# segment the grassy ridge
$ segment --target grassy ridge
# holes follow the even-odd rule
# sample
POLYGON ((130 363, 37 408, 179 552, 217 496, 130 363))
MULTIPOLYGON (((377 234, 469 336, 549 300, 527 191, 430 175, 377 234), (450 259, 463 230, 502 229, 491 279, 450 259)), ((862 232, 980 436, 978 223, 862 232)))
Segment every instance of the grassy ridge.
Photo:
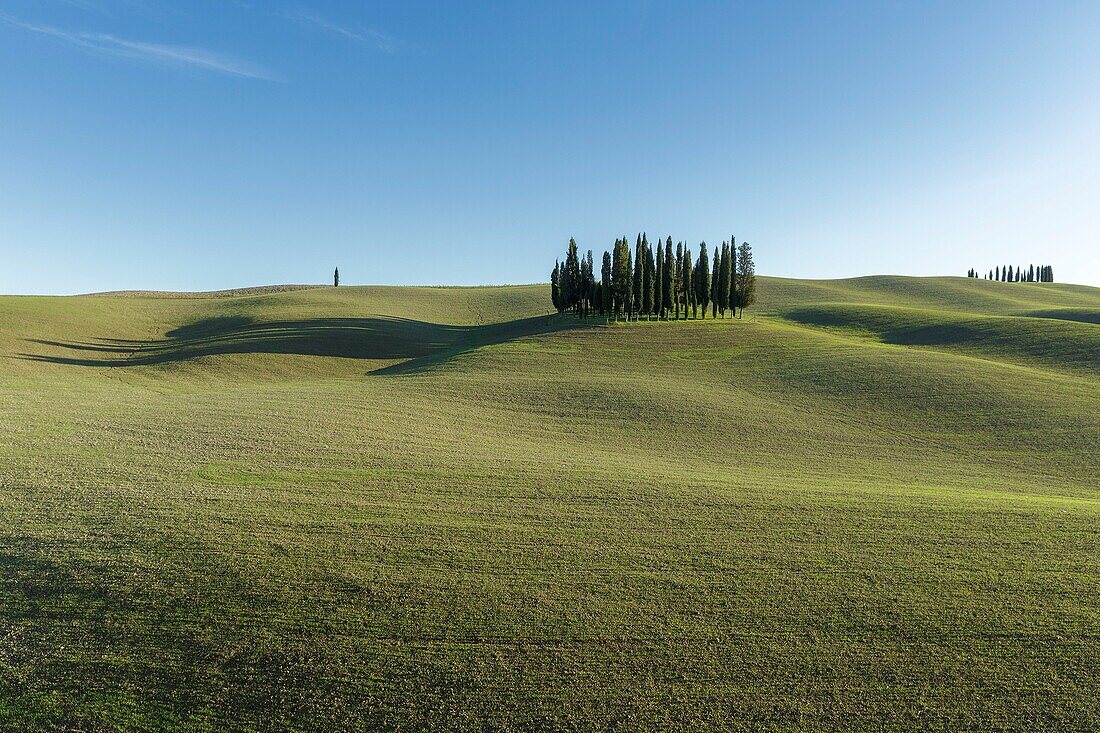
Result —
POLYGON ((1038 316, 1100 309, 1100 292, 1075 286, 1002 284, 960 279, 869 278, 815 282, 765 279, 756 320, 583 326, 545 313, 546 288, 327 288, 229 298, 0 298, 0 637, 0 726, 207 730, 270 728, 751 728, 780 730, 1095 729, 1100 617, 1100 389, 1093 322, 1038 316))

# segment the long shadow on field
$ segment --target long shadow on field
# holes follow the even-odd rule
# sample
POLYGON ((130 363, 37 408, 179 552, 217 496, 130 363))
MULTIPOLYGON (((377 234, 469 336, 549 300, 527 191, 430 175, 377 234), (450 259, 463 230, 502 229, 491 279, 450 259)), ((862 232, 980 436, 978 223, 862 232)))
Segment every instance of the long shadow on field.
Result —
POLYGON ((21 358, 51 363, 95 367, 129 367, 182 361, 210 355, 263 353, 325 356, 401 362, 372 372, 380 374, 412 373, 470 350, 515 339, 574 327, 578 321, 562 316, 540 316, 481 326, 454 326, 390 317, 313 319, 294 321, 259 322, 247 317, 230 316, 205 319, 168 331, 163 339, 141 340, 105 338, 84 342, 67 342, 33 339, 31 343, 78 352, 71 356, 25 353, 21 358))

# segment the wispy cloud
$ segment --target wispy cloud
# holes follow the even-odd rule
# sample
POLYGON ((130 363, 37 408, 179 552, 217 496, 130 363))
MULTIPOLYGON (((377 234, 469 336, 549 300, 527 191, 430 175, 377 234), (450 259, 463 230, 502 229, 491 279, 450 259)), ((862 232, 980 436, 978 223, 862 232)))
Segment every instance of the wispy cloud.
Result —
POLYGON ((399 45, 396 40, 384 33, 373 29, 339 23, 323 17, 302 8, 286 8, 279 14, 283 17, 304 27, 325 32, 371 46, 384 53, 394 53, 399 45))
POLYGON ((160 44, 128 40, 107 34, 65 30, 60 28, 23 21, 0 11, 0 20, 16 27, 55 38, 91 51, 126 58, 181 67, 194 68, 212 72, 253 79, 275 80, 274 75, 263 67, 209 50, 197 47, 169 44, 160 44))

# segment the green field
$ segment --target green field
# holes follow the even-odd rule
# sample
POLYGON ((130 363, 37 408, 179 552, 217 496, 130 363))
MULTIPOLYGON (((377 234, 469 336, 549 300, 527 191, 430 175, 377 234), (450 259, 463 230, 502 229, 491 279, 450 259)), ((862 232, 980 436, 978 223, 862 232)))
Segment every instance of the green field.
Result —
POLYGON ((1098 730, 1100 714, 1100 289, 1062 284, 1012 284, 961 278, 871 277, 834 282, 760 278, 758 306, 742 320, 614 324, 548 315, 549 286, 465 288, 339 287, 208 297, 0 297, 0 730, 709 730, 1098 730))

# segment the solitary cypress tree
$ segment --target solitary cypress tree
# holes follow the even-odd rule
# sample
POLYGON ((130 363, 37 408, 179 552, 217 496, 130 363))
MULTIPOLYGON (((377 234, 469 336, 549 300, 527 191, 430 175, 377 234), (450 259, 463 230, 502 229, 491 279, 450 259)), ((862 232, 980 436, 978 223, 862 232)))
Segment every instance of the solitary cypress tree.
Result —
POLYGON ((662 287, 662 307, 666 314, 666 318, 668 318, 673 306, 674 261, 671 236, 669 236, 666 241, 665 245, 662 287))
POLYGON ((710 299, 711 278, 709 260, 706 243, 702 242, 700 245, 700 250, 698 260, 696 264, 696 276, 695 280, 696 298, 701 308, 702 313, 704 320, 710 299))
POLYGON ((723 319, 730 300, 731 274, 731 261, 730 243, 724 241, 722 244, 719 279, 719 309, 723 319))
POLYGON ((334 287, 338 287, 340 278, 339 275, 339 270, 337 266, 334 271, 334 287))
POLYGON ((610 315, 613 302, 612 277, 612 258, 610 252, 604 251, 601 273, 601 284, 600 288, 601 298, 601 312, 606 315, 610 315))
POLYGON ((742 242, 738 249, 737 264, 737 305, 741 308, 740 317, 743 317, 744 308, 751 306, 755 301, 755 290, 756 286, 755 269, 751 248, 747 242, 742 242))

